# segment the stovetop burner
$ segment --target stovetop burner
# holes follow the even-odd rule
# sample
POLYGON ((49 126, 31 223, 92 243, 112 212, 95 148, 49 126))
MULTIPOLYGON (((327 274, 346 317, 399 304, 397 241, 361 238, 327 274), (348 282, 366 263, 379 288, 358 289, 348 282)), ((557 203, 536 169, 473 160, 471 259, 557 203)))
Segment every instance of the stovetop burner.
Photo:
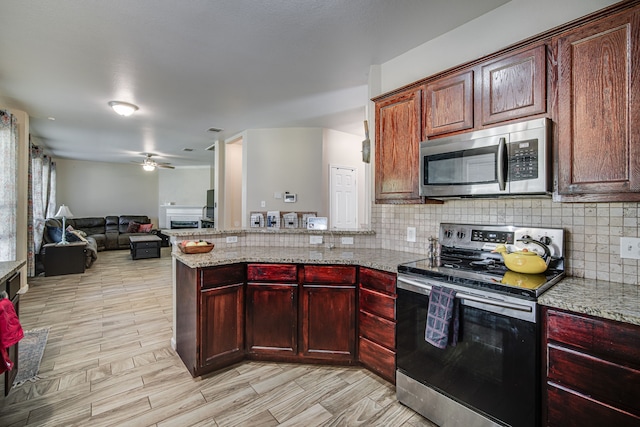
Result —
POLYGON ((439 282, 453 283, 468 287, 489 290, 529 299, 535 299, 550 287, 564 277, 563 238, 563 230, 526 227, 441 224, 440 229, 440 240, 442 244, 439 256, 398 265, 398 272, 427 277, 439 282), (492 252, 498 244, 505 244, 512 251, 526 249, 539 252, 538 244, 532 245, 528 242, 532 239, 542 243, 548 247, 551 255, 549 267, 543 274, 527 274, 511 271, 504 265, 501 255, 492 252))

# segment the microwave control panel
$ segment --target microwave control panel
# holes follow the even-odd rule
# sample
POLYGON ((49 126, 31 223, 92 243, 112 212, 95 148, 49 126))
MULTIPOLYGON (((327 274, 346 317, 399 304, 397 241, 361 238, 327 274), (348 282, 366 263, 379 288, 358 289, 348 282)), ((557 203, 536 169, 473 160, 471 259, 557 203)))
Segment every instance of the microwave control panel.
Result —
POLYGON ((508 179, 510 181, 517 181, 534 179, 538 178, 538 139, 530 139, 532 140, 514 142, 509 144, 509 156, 508 179))

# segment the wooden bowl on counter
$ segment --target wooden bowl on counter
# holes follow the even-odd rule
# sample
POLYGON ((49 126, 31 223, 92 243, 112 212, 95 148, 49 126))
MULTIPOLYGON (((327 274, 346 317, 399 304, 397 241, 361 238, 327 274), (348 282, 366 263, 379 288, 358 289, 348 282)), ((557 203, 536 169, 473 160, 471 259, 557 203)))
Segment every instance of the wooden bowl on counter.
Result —
POLYGON ((214 245, 213 243, 202 241, 196 242, 199 244, 187 246, 186 244, 192 241, 181 241, 177 246, 183 253, 188 254, 198 254, 210 252, 213 249, 214 245), (201 244, 202 242, 207 244, 201 244))

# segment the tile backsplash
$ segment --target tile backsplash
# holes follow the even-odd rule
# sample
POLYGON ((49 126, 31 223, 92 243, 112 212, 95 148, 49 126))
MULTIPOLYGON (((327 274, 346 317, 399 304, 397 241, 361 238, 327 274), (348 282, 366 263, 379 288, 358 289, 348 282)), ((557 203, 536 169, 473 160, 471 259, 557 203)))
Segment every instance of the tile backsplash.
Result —
POLYGON ((556 203, 549 199, 462 199, 447 201, 440 205, 373 205, 371 219, 380 247, 386 249, 426 254, 429 236, 437 236, 440 222, 556 227, 565 229, 565 265, 568 275, 638 285, 640 274, 638 259, 620 259, 620 237, 640 237, 638 219, 640 203, 556 203), (406 242, 407 227, 416 227, 417 242, 406 242))

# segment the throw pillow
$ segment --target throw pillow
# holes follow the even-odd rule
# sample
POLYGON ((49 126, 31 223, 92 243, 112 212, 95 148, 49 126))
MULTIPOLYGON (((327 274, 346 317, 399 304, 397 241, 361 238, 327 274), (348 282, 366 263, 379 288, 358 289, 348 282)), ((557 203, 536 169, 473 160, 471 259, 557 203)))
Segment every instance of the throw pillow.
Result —
POLYGON ((53 242, 55 243, 59 243, 62 239, 62 228, 60 227, 48 227, 47 231, 49 239, 53 242))
POLYGON ((148 224, 140 224, 138 231, 138 232, 143 233, 147 233, 151 232, 153 226, 154 225, 150 223, 148 224))
POLYGON ((139 229, 140 224, 134 221, 130 221, 132 222, 129 222, 128 227, 126 232, 129 233, 137 233, 139 229))

